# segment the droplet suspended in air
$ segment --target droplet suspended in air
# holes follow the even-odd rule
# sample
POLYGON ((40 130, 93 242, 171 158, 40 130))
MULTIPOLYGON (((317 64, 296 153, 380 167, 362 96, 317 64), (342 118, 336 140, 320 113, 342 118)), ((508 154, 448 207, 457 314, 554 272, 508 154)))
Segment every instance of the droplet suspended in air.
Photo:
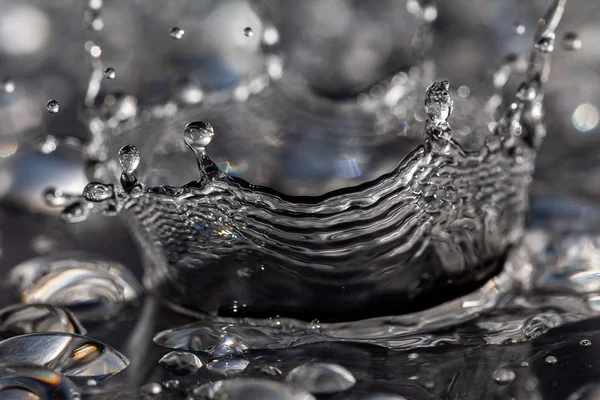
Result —
POLYGON ((119 150, 118 157, 121 166, 124 172, 128 174, 132 174, 137 168, 141 160, 141 156, 139 152, 135 146, 129 144, 124 146, 119 150))
POLYGON ((202 362, 195 354, 181 351, 173 351, 163 356, 159 361, 159 365, 175 375, 183 376, 192 374, 202 367, 202 362))
POLYGON ((104 71, 104 76, 108 79, 113 79, 116 77, 116 73, 113 67, 107 67, 104 71))
POLYGON ((516 376, 515 372, 507 368, 500 368, 495 371, 494 372, 492 376, 494 380, 497 384, 504 385, 506 385, 512 382, 516 377, 516 376))
POLYGON ((219 399, 236 400, 315 400, 314 396, 300 389, 284 385, 278 382, 260 379, 238 379, 234 380, 224 380, 205 384, 198 387, 193 390, 193 394, 203 399, 215 400, 219 399))
POLYGON ((170 30, 169 34, 172 38, 177 40, 182 39, 185 33, 186 32, 182 29, 178 27, 172 27, 170 30))
POLYGON ((583 45, 582 41, 579 36, 576 32, 568 32, 564 34, 563 39, 563 48, 566 50, 574 51, 579 50, 581 49, 583 45))
POLYGON ((246 37, 252 37, 254 33, 252 28, 250 27, 246 27, 243 32, 246 37))
POLYGON ((348 390, 356 384, 356 380, 350 371, 340 365, 329 363, 308 363, 295 368, 286 375, 286 381, 291 385, 305 390, 314 394, 328 394, 340 392, 348 390))
POLYGON ((122 265, 116 262, 102 259, 83 253, 75 252, 34 258, 15 266, 9 274, 9 282, 17 290, 23 303, 43 303, 62 306, 73 307, 77 306, 75 313, 81 319, 103 319, 108 318, 121 310, 122 305, 137 298, 142 291, 139 284, 128 270, 122 265))
POLYGON ((515 21, 513 24, 513 26, 514 30, 517 35, 522 35, 526 32, 526 28, 524 24, 520 21, 515 21))
POLYGON ((3 79, 0 86, 1 90, 2 91, 6 93, 13 93, 15 89, 15 85, 13 80, 8 78, 4 79, 3 79))
POLYGON ((46 108, 49 113, 55 114, 59 112, 60 106, 57 100, 52 99, 48 101, 46 105, 46 108))
POLYGON ((208 123, 203 121, 195 121, 187 124, 184 130, 184 138, 185 142, 192 150, 197 151, 204 151, 205 147, 209 145, 214 135, 214 130, 212 126, 208 123))
POLYGON ((42 304, 19 304, 0 309, 0 332, 6 332, 14 334, 21 334, 47 332, 62 332, 80 334, 85 334, 86 332, 77 319, 69 310, 63 308, 42 304))
POLYGON ((34 365, 46 368, 69 377, 102 380, 118 373, 127 368, 130 362, 124 355, 111 347, 94 339, 84 336, 67 333, 54 333, 36 333, 17 336, 0 342, 0 359, 7 363, 34 365))

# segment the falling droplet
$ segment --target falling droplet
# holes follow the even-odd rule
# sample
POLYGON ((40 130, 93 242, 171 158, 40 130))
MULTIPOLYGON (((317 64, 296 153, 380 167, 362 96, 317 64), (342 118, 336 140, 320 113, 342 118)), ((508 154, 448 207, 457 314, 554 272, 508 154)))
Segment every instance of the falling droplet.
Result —
POLYGON ((101 202, 110 199, 114 197, 114 189, 113 185, 107 185, 100 183, 92 182, 87 184, 83 192, 83 196, 87 201, 96 202, 101 202))
POLYGON ((549 364, 555 364, 559 361, 558 360, 555 356, 548 356, 545 358, 545 362, 549 364))
POLYGON ((172 27, 169 32, 169 34, 172 38, 177 40, 182 39, 185 33, 186 32, 182 29, 178 27, 172 27))
POLYGON ((247 358, 240 356, 232 355, 224 357, 218 358, 210 360, 206 366, 207 370, 226 376, 233 376, 238 374, 242 372, 246 369, 250 362, 247 358))
POLYGON ((124 146, 119 150, 118 157, 119 161, 124 173, 131 174, 136 170, 140 162, 141 158, 140 154, 136 147, 130 144, 124 146))
POLYGON ((19 365, 3 364, 0 368, 0 398, 7 400, 38 400, 52 399, 79 400, 80 398, 76 385, 67 378, 58 373, 46 369, 28 365, 19 365))
POLYGON ((274 366, 266 366, 262 368, 261 369, 260 371, 268 375, 273 376, 277 376, 282 374, 282 371, 278 368, 274 366))
POLYGON ((183 104, 188 105, 198 104, 203 100, 204 94, 198 82, 188 78, 177 80, 174 86, 173 91, 174 96, 183 104))
POLYGON ((104 71, 104 76, 108 79, 113 79, 116 77, 116 73, 113 67, 107 67, 104 71))
POLYGON ((37 147, 41 153, 45 154, 49 154, 55 151, 58 147, 58 139, 55 137, 51 135, 46 135, 45 137, 41 138, 40 139, 37 143, 37 147))
POLYGON ((205 384, 194 389, 193 394, 203 399, 216 400, 220 399, 235 400, 315 400, 314 396, 297 388, 290 387, 274 381, 259 379, 237 379, 235 380, 224 380, 205 384))
POLYGON ((517 35, 523 35, 526 31, 525 25, 520 21, 515 21, 513 24, 513 26, 514 30, 517 35))
POLYGON ((46 108, 49 113, 55 114, 59 112, 60 106, 57 100, 52 99, 48 101, 46 105, 46 108))
POLYGON ((143 395, 152 397, 161 393, 162 389, 161 385, 155 382, 149 382, 141 387, 139 392, 143 395))
POLYGON ((202 367, 202 362, 197 356, 192 353, 180 351, 172 351, 164 356, 159 360, 159 364, 168 371, 176 375, 183 376, 192 374, 202 367))
POLYGON ((301 388, 313 394, 328 394, 340 392, 350 389, 356 384, 356 380, 350 371, 340 365, 328 363, 309 363, 297 367, 290 371, 286 377, 286 381, 293 386, 301 388))
POLYGON ((591 341, 587 339, 582 339, 584 340, 581 340, 579 344, 583 347, 588 347, 592 345, 592 342, 591 341))
POLYGON ((36 258, 24 262, 13 268, 9 275, 9 282, 17 289, 21 299, 25 303, 44 303, 69 307, 78 306, 76 313, 80 319, 100 319, 107 318, 119 311, 124 303, 135 299, 141 294, 141 288, 135 279, 125 267, 115 262, 101 259, 82 253, 68 253, 36 258))
POLYGON ((214 135, 214 129, 209 123, 201 121, 196 121, 187 124, 184 130, 184 138, 185 142, 190 148, 196 152, 204 152, 206 146, 210 144, 214 135))
POLYGON ((507 368, 500 368, 495 371, 494 372, 492 376, 495 382, 501 385, 506 385, 512 382, 516 377, 516 376, 515 372, 507 368))
POLYGON ((576 32, 568 32, 564 34, 563 39, 563 46, 565 50, 569 50, 574 51, 579 50, 582 48, 583 44, 579 36, 576 32))
POLYGON ((0 332, 8 332, 16 334, 21 334, 47 332, 62 332, 79 334, 84 335, 86 332, 77 319, 69 310, 57 307, 41 304, 20 304, 7 307, 0 311, 0 332))
POLYGON ((2 80, 0 87, 3 92, 8 93, 13 93, 15 89, 15 85, 13 80, 8 78, 2 80))
POLYGON ((119 352, 107 345, 88 337, 67 333, 35 333, 13 337, 0 342, 0 358, 6 363, 24 364, 40 366, 70 377, 101 380, 121 372, 129 365, 129 360, 119 352))
POLYGON ((254 33, 252 28, 250 27, 246 27, 243 32, 246 37, 252 37, 254 33))

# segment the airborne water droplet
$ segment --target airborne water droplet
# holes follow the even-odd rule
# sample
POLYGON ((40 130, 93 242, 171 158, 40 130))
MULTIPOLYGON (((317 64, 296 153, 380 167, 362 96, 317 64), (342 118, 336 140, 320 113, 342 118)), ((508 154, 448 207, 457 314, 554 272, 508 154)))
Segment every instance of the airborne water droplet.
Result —
POLYGON ((107 67, 104 71, 104 76, 108 79, 113 79, 116 77, 116 73, 113 67, 107 67))
POLYGON ((214 135, 214 129, 209 123, 201 121, 195 121, 187 124, 184 130, 184 138, 185 142, 190 148, 196 152, 200 151, 200 152, 204 151, 205 147, 209 145, 214 135))
POLYGON ((495 371, 494 372, 492 376, 495 382, 499 384, 504 385, 511 383, 516 377, 516 376, 515 372, 507 368, 500 368, 495 371))
POLYGON ((253 35, 253 29, 250 27, 246 27, 243 32, 246 37, 252 37, 253 35))
POLYGON ((579 36, 576 32, 568 32, 564 34, 563 39, 563 46, 565 50, 579 50, 582 48, 583 44, 579 36))
POLYGON ((172 38, 177 40, 182 39, 185 33, 186 32, 182 29, 178 27, 172 27, 169 32, 169 34, 172 38))
POLYGON ((139 152, 135 146, 129 144, 124 146, 119 150, 118 157, 121 166, 124 172, 128 174, 132 174, 136 169, 140 163, 141 157, 139 152))
POLYGON ((203 399, 216 400, 220 399, 235 400, 316 400, 313 396, 307 392, 272 381, 260 379, 238 379, 234 380, 224 380, 205 384, 194 389, 193 394, 203 399))
POLYGON ((100 380, 119 373, 129 365, 129 360, 119 352, 107 345, 88 337, 66 333, 36 333, 17 336, 0 342, 0 359, 9 363, 34 365, 47 368, 67 376, 87 379, 92 378, 100 380))
POLYGON ((513 23, 513 27, 515 31, 518 35, 522 35, 525 33, 526 29, 524 24, 520 21, 516 21, 513 23))
POLYGON ((202 362, 197 356, 192 353, 180 351, 172 351, 164 356, 159 360, 159 364, 168 371, 176 375, 183 376, 192 374, 202 367, 202 362))
POLYGON ((356 380, 350 371, 340 365, 328 363, 309 363, 297 367, 288 373, 286 380, 290 385, 301 388, 313 394, 328 394, 340 392, 347 390, 355 385, 356 380))
POLYGON ((46 108, 49 113, 55 114, 59 112, 60 106, 57 100, 52 99, 48 101, 46 105, 46 108))
POLYGON ((8 78, 2 80, 0 87, 3 92, 8 93, 13 93, 15 89, 15 86, 14 81, 8 78))
POLYGON ((548 356, 545 358, 545 362, 549 364, 555 364, 559 361, 558 360, 555 356, 548 356))
POLYGON ((45 332, 63 332, 79 334, 85 334, 86 332, 77 319, 69 310, 42 304, 20 304, 18 305, 10 306, 0 310, 0 332, 8 332, 17 334, 21 334, 45 332))

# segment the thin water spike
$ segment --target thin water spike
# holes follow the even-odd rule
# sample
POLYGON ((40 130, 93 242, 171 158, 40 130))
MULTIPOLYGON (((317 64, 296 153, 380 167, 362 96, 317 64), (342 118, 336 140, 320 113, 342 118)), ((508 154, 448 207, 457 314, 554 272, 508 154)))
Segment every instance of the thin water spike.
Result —
POLYGON ((451 138, 451 128, 447 121, 453 110, 453 101, 449 93, 449 81, 443 81, 441 82, 435 82, 428 87, 426 92, 425 109, 427 116, 425 123, 425 134, 426 144, 431 148, 437 151, 443 150, 448 144, 451 138))
POLYGON ((139 152, 135 146, 129 144, 122 147, 119 151, 118 158, 122 168, 122 172, 120 181, 124 191, 131 196, 137 197, 142 191, 142 186, 133 173, 136 169, 141 161, 141 157, 139 152))

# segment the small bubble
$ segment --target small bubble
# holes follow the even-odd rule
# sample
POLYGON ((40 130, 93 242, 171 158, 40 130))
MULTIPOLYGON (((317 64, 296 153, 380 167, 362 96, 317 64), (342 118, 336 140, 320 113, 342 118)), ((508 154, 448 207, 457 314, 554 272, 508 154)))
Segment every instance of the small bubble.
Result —
POLYGON ((246 37, 252 37, 253 35, 253 29, 250 27, 246 27, 243 32, 246 37))
POLYGON ((494 372, 492 376, 495 382, 499 384, 504 385, 511 383, 516 377, 516 376, 515 372, 509 369, 505 368, 500 368, 495 371, 494 372))
POLYGON ((46 108, 49 113, 55 114, 59 112, 60 106, 57 100, 52 99, 48 101, 46 105, 46 108))
POLYGON ((584 340, 581 340, 579 344, 583 347, 588 347, 592 345, 592 342, 591 341, 587 339, 582 339, 584 340))
POLYGON ((545 362, 549 364, 555 364, 559 361, 558 360, 555 356, 548 356, 545 358, 545 362))
POLYGON ((86 200, 94 202, 101 202, 110 198, 114 196, 114 190, 112 185, 107 185, 100 183, 95 182, 91 182, 86 185, 83 192, 83 196, 86 200))
POLYGON ((184 139, 186 144, 193 150, 204 150, 204 148, 210 144, 214 135, 214 129, 209 123, 201 121, 195 121, 187 124, 184 130, 184 139))
POLYGON ((178 27, 172 27, 170 30, 169 34, 172 38, 177 40, 182 39, 185 33, 186 32, 182 29, 178 27))
POLYGON ((6 93, 13 93, 15 89, 15 86, 14 81, 8 78, 7 78, 3 80, 1 84, 1 90, 6 93))
POLYGON ((514 30, 517 35, 523 35, 526 31, 525 25, 520 21, 515 21, 513 24, 513 26, 514 30))
POLYGON ((113 79, 116 77, 116 73, 114 69, 115 68, 109 67, 104 70, 104 76, 108 79, 113 79))
POLYGON ((182 351, 172 351, 159 359, 159 364, 164 368, 173 374, 183 376, 192 374, 202 367, 202 362, 195 354, 182 351))
POLYGON ((566 50, 572 50, 570 51, 580 50, 582 47, 582 42, 578 34, 574 32, 567 32, 563 37, 563 48, 566 50))
POLYGON ((119 161, 124 172, 129 174, 133 173, 140 163, 141 157, 139 152, 135 146, 129 144, 124 146, 119 150, 118 157, 119 161))

